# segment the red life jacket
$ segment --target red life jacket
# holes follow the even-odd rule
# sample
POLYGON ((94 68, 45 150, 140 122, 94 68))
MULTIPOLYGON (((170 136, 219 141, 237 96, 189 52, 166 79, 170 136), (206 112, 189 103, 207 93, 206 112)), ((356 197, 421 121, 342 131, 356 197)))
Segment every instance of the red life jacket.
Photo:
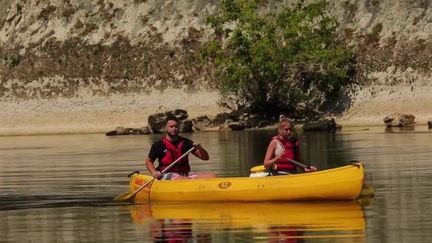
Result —
POLYGON ((298 154, 299 142, 296 138, 286 139, 283 138, 279 136, 276 136, 272 139, 276 140, 282 144, 285 150, 284 151, 280 159, 279 159, 275 162, 276 166, 276 170, 295 170, 296 166, 295 164, 289 161, 289 159, 296 160, 297 160, 299 155, 298 154))
MULTIPOLYGON (((182 152, 184 147, 185 142, 182 138, 181 140, 176 147, 165 137, 161 138, 161 139, 164 144, 166 148, 165 156, 159 161, 158 171, 162 171, 167 167, 173 162, 177 159, 182 156, 182 152)), ((186 173, 190 172, 190 167, 188 159, 188 156, 185 156, 184 158, 177 162, 174 166, 170 168, 167 172, 186 173)))

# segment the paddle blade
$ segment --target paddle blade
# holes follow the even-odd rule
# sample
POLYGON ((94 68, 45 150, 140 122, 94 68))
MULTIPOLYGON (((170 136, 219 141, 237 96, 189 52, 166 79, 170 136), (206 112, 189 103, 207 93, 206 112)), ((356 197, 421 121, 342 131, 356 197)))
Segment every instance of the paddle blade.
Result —
POLYGON ((114 198, 114 201, 126 201, 130 199, 134 194, 133 192, 128 192, 124 193, 114 198))
POLYGON ((152 179, 148 181, 143 185, 133 192, 127 192, 118 196, 115 199, 114 197, 114 201, 125 201, 130 199, 141 190, 145 187, 151 183, 156 179, 154 178, 152 178, 152 179))
POLYGON ((375 195, 375 191, 373 187, 371 185, 363 184, 363 186, 360 194, 359 197, 373 197, 375 195))
POLYGON ((265 169, 264 165, 258 165, 260 166, 255 166, 251 168, 250 172, 253 173, 264 172, 266 171, 266 167, 265 169))

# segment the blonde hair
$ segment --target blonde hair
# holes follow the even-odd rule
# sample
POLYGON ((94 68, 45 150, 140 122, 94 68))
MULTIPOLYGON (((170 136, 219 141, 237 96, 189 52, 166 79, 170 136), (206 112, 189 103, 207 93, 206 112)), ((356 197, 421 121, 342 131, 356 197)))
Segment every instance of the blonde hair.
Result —
POLYGON ((294 125, 291 119, 287 118, 281 118, 279 121, 279 127, 284 123, 288 123, 292 126, 290 127, 294 127, 294 125))

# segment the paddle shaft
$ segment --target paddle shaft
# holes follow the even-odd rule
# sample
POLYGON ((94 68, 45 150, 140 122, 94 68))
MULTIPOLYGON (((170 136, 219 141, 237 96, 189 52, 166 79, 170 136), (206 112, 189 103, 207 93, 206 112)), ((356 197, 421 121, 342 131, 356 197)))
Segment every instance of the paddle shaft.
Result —
MULTIPOLYGON (((182 159, 195 149, 195 147, 193 147, 190 149, 177 159, 168 166, 163 170, 161 172, 162 175, 172 167, 179 161, 182 159)), ((141 186, 130 195, 129 198, 133 196, 141 190, 146 186, 155 180, 157 178, 154 178, 152 179, 141 186)))
POLYGON ((290 162, 295 164, 304 169, 309 168, 309 166, 307 166, 299 162, 292 159, 289 159, 288 157, 288 159, 290 162))
POLYGON ((190 149, 177 159, 163 170, 162 169, 161 174, 163 174, 176 164, 176 163, 182 159, 195 149, 195 147, 193 147, 190 149))

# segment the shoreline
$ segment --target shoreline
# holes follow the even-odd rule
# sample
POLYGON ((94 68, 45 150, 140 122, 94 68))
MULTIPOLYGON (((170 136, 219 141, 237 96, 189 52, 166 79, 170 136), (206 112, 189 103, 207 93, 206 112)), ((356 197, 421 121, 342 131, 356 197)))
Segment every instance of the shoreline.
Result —
POLYGON ((336 122, 343 126, 376 126, 380 125, 384 126, 383 118, 394 113, 409 114, 414 115, 416 124, 427 124, 428 121, 432 120, 432 92, 432 86, 419 86, 401 85, 397 86, 385 85, 372 85, 370 86, 364 87, 356 93, 352 100, 352 104, 350 108, 340 116, 335 118, 336 122))
POLYGON ((202 115, 214 116, 219 113, 227 110, 217 106, 217 102, 219 98, 218 92, 203 90, 193 93, 185 91, 173 89, 168 89, 162 92, 154 92, 147 94, 113 95, 106 97, 87 95, 82 95, 76 98, 59 98, 51 100, 47 99, 19 101, 18 102, 4 101, 0 101, 0 106, 2 109, 0 112, 0 136, 27 135, 58 134, 103 133, 113 130, 118 126, 140 128, 147 125, 148 116, 155 113, 176 109, 184 109, 188 112, 189 118, 193 118, 202 115))
MULTIPOLYGON (((174 109, 183 109, 187 111, 190 118, 205 115, 212 117, 219 113, 227 111, 216 104, 219 98, 217 91, 202 90, 192 93, 180 90, 169 89, 162 92, 154 92, 149 94, 115 95, 107 97, 98 97, 87 95, 77 98, 59 98, 52 100, 33 100, 18 102, 0 101, 0 136, 58 134, 105 133, 118 126, 140 128, 147 125, 147 119, 149 115, 174 109)), ((357 92, 352 99, 352 107, 339 116, 334 117, 337 123, 343 127, 353 127, 384 126, 383 118, 395 112, 413 114, 416 118, 416 125, 426 124, 432 117, 432 95, 428 95, 432 92, 432 86, 418 86, 413 89, 409 86, 369 86, 357 92)))

